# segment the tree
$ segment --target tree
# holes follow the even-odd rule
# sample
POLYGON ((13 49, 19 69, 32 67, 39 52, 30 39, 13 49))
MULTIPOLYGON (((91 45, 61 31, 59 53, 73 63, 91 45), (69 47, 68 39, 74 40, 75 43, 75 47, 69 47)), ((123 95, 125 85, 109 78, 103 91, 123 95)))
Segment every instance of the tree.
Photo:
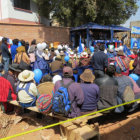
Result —
POLYGON ((41 16, 42 15, 48 18, 50 13, 53 13, 53 18, 57 20, 62 26, 73 26, 71 27, 77 26, 90 22, 94 22, 100 24, 106 25, 110 24, 119 25, 125 22, 130 16, 135 14, 137 10, 138 7, 136 3, 137 3, 138 0, 33 0, 38 4, 39 8, 39 12, 41 16))

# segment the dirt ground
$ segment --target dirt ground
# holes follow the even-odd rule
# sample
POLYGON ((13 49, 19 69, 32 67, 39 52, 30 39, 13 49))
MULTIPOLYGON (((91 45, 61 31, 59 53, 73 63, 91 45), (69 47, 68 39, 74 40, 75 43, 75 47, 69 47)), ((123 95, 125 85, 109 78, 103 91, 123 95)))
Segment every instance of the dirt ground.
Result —
MULTIPOLYGON (((34 114, 29 114, 18 116, 14 115, 10 115, 10 117, 12 119, 8 122, 5 122, 3 121, 7 120, 7 116, 9 116, 9 115, 4 115, 4 117, 1 113, 0 116, 1 124, 4 123, 4 125, 11 122, 13 124, 10 127, 10 129, 6 129, 9 127, 4 128, 3 126, 3 130, 5 129, 6 130, 1 132, 0 130, 0 138, 8 136, 10 136, 24 132, 36 129, 57 122, 57 120, 54 120, 48 117, 44 118, 44 116, 42 119, 38 119, 36 118, 36 114, 32 113, 34 114), (2 132, 3 134, 2 136, 1 134, 2 132)), ((60 140, 61 138, 59 129, 59 125, 58 127, 54 127, 51 129, 46 129, 35 132, 28 134, 24 135, 14 138, 11 139, 14 140, 60 140)))
MULTIPOLYGON (((99 123, 100 125, 99 129, 100 133, 100 139, 103 140, 140 140, 140 112, 137 112, 133 114, 123 118, 122 116, 120 119, 119 115, 114 119, 110 120, 110 117, 107 116, 105 119, 105 117, 102 119, 106 120, 104 122, 100 121, 99 123)), ((52 124, 59 121, 48 117, 43 117, 42 119, 38 119, 36 118, 36 114, 32 112, 33 113, 27 113, 24 115, 17 116, 13 114, 12 115, 8 115, 0 113, 0 138, 13 135, 31 130, 42 127, 47 125, 52 124), (3 126, 3 131, 1 131, 2 129, 3 126)), ((60 140, 62 139, 60 133, 59 126, 49 129, 41 130, 39 131, 24 135, 14 138, 11 139, 13 140, 60 140)))
POLYGON ((101 140, 140 140, 140 112, 136 112, 138 113, 135 113, 129 116, 125 120, 113 122, 114 123, 109 123, 101 125, 100 124, 100 128, 99 131, 100 129, 101 140))

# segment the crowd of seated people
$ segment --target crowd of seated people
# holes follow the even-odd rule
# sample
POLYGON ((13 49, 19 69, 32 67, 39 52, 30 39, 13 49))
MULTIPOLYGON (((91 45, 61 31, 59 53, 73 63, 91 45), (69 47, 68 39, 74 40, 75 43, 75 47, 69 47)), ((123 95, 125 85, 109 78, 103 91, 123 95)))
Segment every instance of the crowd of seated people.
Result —
MULTIPOLYGON (((127 56, 123 51, 123 47, 118 48, 116 49, 112 46, 105 51, 105 47, 103 44, 96 47, 96 52, 92 52, 88 49, 82 43, 83 51, 80 55, 78 50, 72 50, 69 46, 65 44, 61 44, 56 48, 51 47, 44 42, 42 43, 37 43, 35 39, 32 41, 30 46, 23 40, 14 39, 12 44, 10 44, 11 49, 8 49, 8 42, 7 38, 2 38, 1 53, 2 58, 0 62, 0 103, 2 108, 5 113, 12 109, 9 105, 9 101, 16 100, 22 108, 32 107, 36 106, 40 112, 45 113, 53 112, 54 114, 58 114, 67 117, 72 118, 99 110, 108 108, 113 106, 131 101, 140 98, 140 86, 139 82, 140 66, 140 52, 134 53, 135 57, 127 56), (129 64, 133 58, 133 69, 130 70, 129 64), (40 70, 40 73, 34 73, 34 70, 40 70), (40 74, 41 73, 41 78, 36 82, 36 78, 40 77, 40 74), (130 72, 133 75, 129 76, 130 72), (136 77, 138 77, 136 81, 136 77)), ((111 111, 115 113, 122 113, 126 108, 128 112, 134 111, 138 106, 137 102, 129 106, 129 108, 124 106, 119 107, 111 111)))

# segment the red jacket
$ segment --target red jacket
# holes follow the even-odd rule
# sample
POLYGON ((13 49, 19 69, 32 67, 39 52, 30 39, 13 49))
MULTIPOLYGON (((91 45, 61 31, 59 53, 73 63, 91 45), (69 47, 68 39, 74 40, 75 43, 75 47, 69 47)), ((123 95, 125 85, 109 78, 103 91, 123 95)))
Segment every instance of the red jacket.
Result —
POLYGON ((15 94, 11 84, 8 80, 2 77, 0 77, 0 102, 6 102, 12 100, 16 100, 16 96, 17 98, 16 94, 15 94))

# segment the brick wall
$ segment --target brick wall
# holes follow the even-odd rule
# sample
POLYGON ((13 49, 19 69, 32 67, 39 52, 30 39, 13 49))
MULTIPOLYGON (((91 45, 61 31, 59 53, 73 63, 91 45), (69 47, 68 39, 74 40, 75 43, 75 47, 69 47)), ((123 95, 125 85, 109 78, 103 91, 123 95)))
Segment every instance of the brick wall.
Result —
POLYGON ((70 35, 69 28, 57 27, 47 27, 43 25, 32 25, 16 24, 12 24, 0 23, 0 36, 9 37, 7 38, 15 39, 13 38, 23 39, 30 42, 34 39, 37 39, 37 41, 46 41, 50 43, 52 42, 56 42, 57 41, 62 43, 65 42, 69 42, 70 37, 68 36, 70 35))

